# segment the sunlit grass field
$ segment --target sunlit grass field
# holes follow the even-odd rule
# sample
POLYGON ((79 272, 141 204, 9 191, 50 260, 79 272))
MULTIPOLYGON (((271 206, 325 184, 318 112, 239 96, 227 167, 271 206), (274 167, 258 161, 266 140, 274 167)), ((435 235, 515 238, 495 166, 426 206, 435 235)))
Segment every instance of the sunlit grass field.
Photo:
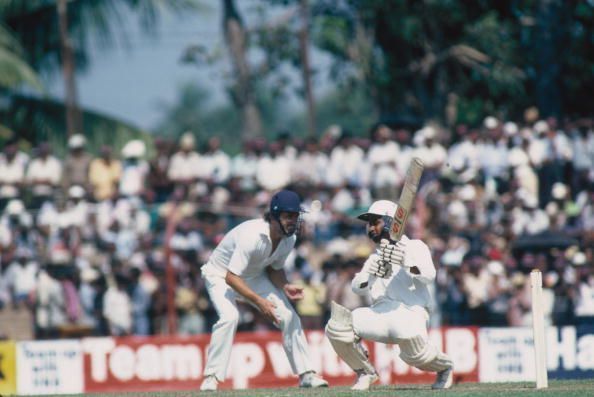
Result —
POLYGON ((535 390, 534 383, 469 383, 454 385, 450 390, 432 391, 429 385, 401 385, 377 386, 369 392, 351 392, 348 387, 334 387, 326 389, 301 389, 297 388, 269 389, 260 389, 208 392, 189 391, 169 392, 134 393, 86 394, 73 396, 113 397, 117 396, 137 397, 174 397, 205 396, 228 397, 250 396, 261 397, 269 396, 274 397, 312 396, 321 397, 350 396, 386 396, 407 397, 440 396, 444 395, 453 396, 476 396, 480 397, 503 396, 567 396, 583 397, 588 396, 594 396, 594 379, 587 380, 550 380, 548 389, 535 390))

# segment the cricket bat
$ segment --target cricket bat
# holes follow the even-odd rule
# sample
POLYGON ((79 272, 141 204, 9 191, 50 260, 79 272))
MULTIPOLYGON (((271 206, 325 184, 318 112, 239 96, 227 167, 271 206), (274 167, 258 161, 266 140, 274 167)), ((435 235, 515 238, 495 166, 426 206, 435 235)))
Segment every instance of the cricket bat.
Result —
POLYGON ((405 182, 402 189, 398 205, 390 231, 390 238, 394 241, 399 241, 404 232, 408 216, 412 208, 420 180, 424 169, 424 165, 421 159, 414 157, 411 162, 407 171, 405 182))

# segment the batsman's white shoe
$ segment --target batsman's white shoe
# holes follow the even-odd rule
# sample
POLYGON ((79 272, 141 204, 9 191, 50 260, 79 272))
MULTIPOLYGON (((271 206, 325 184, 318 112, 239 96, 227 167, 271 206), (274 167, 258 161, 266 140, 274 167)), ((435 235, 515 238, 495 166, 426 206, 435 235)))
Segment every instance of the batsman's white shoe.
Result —
POLYGON ((355 383, 351 388, 351 390, 360 391, 366 391, 370 389, 372 385, 380 379, 376 373, 371 373, 371 374, 363 372, 357 372, 357 379, 355 383))
POLYGON ((453 367, 444 370, 437 373, 436 382, 432 385, 432 389, 448 389, 452 386, 453 382, 453 367))
POLYGON ((328 387, 328 382, 314 372, 313 371, 305 373, 300 376, 299 387, 306 388, 313 388, 328 387))
POLYGON ((204 379, 200 387, 201 392, 202 391, 216 391, 218 388, 218 381, 214 375, 209 375, 204 378, 204 379))

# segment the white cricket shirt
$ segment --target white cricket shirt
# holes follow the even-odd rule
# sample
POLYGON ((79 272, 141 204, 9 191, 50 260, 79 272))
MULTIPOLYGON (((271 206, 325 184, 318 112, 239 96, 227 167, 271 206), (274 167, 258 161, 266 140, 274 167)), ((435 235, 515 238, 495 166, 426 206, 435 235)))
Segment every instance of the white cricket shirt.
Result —
POLYGON ((266 267, 271 266, 275 269, 282 269, 287 257, 295 245, 296 235, 282 238, 274 252, 272 252, 272 242, 270 236, 270 224, 262 219, 253 219, 240 224, 228 232, 212 253, 207 264, 207 270, 223 276, 229 271, 245 279, 260 276, 264 271, 266 267))
POLYGON ((402 239, 406 241, 405 260, 407 267, 401 266, 394 266, 392 275, 388 279, 378 278, 367 273, 366 268, 370 263, 379 259, 379 249, 368 258, 363 267, 362 271, 356 274, 352 282, 352 288, 354 292, 363 295, 369 293, 373 303, 386 299, 401 302, 409 306, 417 305, 431 310, 433 302, 428 286, 435 280, 436 272, 428 246, 420 240, 411 240, 403 234, 402 239), (409 271, 410 266, 416 266, 421 274, 414 274, 409 271))

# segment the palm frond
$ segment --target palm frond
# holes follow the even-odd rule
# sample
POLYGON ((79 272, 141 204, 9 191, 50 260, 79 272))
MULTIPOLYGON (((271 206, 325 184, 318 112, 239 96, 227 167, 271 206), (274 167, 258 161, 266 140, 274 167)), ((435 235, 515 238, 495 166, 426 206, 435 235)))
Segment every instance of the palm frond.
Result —
POLYGON ((36 89, 41 91, 43 87, 34 70, 24 61, 13 53, 4 48, 0 47, 0 86, 7 88, 17 88, 21 85, 26 84, 36 89))
MULTIPOLYGON (((33 144, 44 141, 50 143, 57 154, 62 155, 65 151, 67 139, 65 119, 65 108, 63 102, 47 98, 23 95, 13 95, 6 98, 8 105, 0 111, 0 116, 3 121, 4 128, 12 131, 14 135, 33 144)), ((108 145, 114 148, 114 153, 118 152, 130 139, 140 139, 147 143, 148 148, 152 148, 152 138, 148 132, 122 121, 101 113, 87 110, 83 110, 83 132, 87 139, 89 148, 96 152, 101 145, 108 145)))

